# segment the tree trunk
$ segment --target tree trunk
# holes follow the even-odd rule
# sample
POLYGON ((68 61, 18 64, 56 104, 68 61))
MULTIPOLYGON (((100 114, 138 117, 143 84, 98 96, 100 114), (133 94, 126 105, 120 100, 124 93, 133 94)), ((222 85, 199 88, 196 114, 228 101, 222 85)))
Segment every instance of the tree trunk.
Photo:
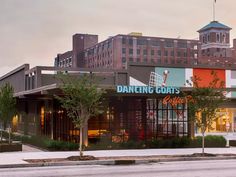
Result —
POLYGON ((83 127, 83 143, 84 147, 87 147, 88 145, 88 123, 87 120, 83 127))
POLYGON ((11 144, 11 125, 9 123, 8 135, 9 133, 9 144, 11 144))
POLYGON ((205 141, 205 134, 206 133, 202 132, 202 153, 204 156, 205 151, 204 153, 205 141))
POLYGON ((83 128, 81 126, 80 128, 80 147, 79 145, 80 157, 84 156, 83 155, 83 130, 82 132, 83 128))
POLYGON ((2 142, 2 128, 1 131, 1 137, 0 141, 2 142))

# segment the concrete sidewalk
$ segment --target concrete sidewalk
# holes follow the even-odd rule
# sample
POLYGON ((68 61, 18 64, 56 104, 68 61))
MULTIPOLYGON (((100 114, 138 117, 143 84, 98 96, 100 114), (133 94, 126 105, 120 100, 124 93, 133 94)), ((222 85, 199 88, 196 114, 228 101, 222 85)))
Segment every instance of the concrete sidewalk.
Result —
MULTIPOLYGON (((86 151, 85 150, 84 155, 91 155, 97 157, 121 157, 132 156, 136 157, 147 156, 170 155, 187 155, 195 153, 199 153, 201 152, 201 148, 186 148, 184 149, 150 149, 128 150, 108 150, 90 151, 86 151)), ((66 158, 70 156, 78 156, 80 152, 76 151, 64 151, 62 152, 12 152, 0 153, 0 165, 28 164, 29 163, 23 160, 25 159, 40 159, 61 158, 66 158)), ((235 146, 230 148, 206 148, 205 151, 206 153, 221 154, 236 154, 236 150, 235 146)))

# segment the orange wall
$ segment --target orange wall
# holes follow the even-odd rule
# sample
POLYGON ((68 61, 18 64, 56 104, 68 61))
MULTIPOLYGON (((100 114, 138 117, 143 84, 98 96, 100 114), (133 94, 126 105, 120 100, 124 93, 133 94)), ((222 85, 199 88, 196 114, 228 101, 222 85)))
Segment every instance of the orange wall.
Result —
POLYGON ((209 84, 213 79, 212 75, 211 74, 212 71, 215 71, 217 75, 220 79, 219 85, 222 80, 224 83, 224 88, 225 86, 225 78, 226 78, 225 74, 225 70, 215 69, 199 69, 195 68, 194 70, 193 68, 193 76, 197 76, 200 80, 199 79, 198 83, 200 87, 205 87, 209 86, 209 84))

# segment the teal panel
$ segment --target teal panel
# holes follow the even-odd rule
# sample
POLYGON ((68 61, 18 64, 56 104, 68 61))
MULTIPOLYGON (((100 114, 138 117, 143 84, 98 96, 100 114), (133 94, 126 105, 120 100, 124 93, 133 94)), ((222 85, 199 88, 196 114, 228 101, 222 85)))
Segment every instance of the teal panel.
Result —
MULTIPOLYGON (((231 94, 231 98, 236 98, 236 92, 234 91, 232 91, 231 94)), ((236 88, 236 86, 234 85, 230 86, 233 88, 236 88)))
POLYGON ((166 86, 182 87, 184 86, 186 82, 185 77, 186 79, 185 74, 185 69, 183 68, 170 68, 156 67, 155 70, 156 73, 162 76, 163 76, 163 72, 166 70, 170 71, 169 72, 166 82, 166 86))

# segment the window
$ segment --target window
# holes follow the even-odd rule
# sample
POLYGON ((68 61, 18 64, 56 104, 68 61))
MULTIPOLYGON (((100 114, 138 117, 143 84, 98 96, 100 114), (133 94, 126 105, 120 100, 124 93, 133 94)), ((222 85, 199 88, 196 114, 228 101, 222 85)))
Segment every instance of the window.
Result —
POLYGON ((126 54, 126 48, 122 48, 122 54, 126 54))
POLYGON ((129 45, 133 45, 133 39, 129 39, 129 45))
POLYGON ((140 49, 137 49, 137 55, 140 55, 140 49))
POLYGON ((220 37, 218 33, 217 35, 217 42, 221 41, 220 40, 220 37))
POLYGON ((133 58, 131 56, 129 59, 130 62, 133 62, 133 58))
POLYGON ((123 36, 122 40, 122 44, 126 44, 126 40, 123 36))
POLYGON ((145 58, 147 57, 143 58, 143 62, 147 63, 147 58, 145 58))
POLYGON ((138 39, 137 41, 137 45, 147 45, 147 40, 145 39, 138 39))
POLYGON ((124 57, 122 57, 122 63, 125 63, 126 62, 126 58, 124 57))
POLYGON ((171 56, 174 56, 174 51, 171 51, 171 56))
POLYGON ((161 50, 158 50, 158 56, 161 56, 161 50))
POLYGON ((168 55, 168 51, 165 51, 165 55, 167 58, 168 55))
POLYGON ((129 49, 129 54, 132 55, 133 55, 133 49, 129 49))
POLYGON ((208 33, 207 38, 208 43, 210 40, 210 35, 208 33))
POLYGON ((181 57, 181 52, 179 50, 177 53, 178 58, 179 57, 181 57))
POLYGON ((182 61, 183 60, 179 59, 177 61, 178 64, 182 63, 182 61))
POLYGON ((108 41, 108 49, 112 48, 111 47, 111 41, 108 41))
POLYGON ((174 47, 174 42, 170 40, 169 40, 165 42, 165 46, 168 47, 174 47))
POLYGON ((145 48, 143 51, 143 55, 147 55, 147 50, 145 48))
POLYGON ((154 50, 151 50, 151 55, 154 55, 154 50))
POLYGON ((139 62, 140 62, 140 58, 137 58, 136 61, 139 62))
POLYGON ((160 41, 150 41, 150 44, 153 46, 160 46, 160 41))
POLYGON ((187 52, 185 50, 183 54, 185 58, 186 56, 187 58, 187 52))
POLYGON ((177 48, 187 48, 187 42, 178 42, 177 46, 179 47, 177 48))
POLYGON ((223 43, 226 43, 226 37, 224 33, 223 35, 223 41, 222 39, 223 43))

